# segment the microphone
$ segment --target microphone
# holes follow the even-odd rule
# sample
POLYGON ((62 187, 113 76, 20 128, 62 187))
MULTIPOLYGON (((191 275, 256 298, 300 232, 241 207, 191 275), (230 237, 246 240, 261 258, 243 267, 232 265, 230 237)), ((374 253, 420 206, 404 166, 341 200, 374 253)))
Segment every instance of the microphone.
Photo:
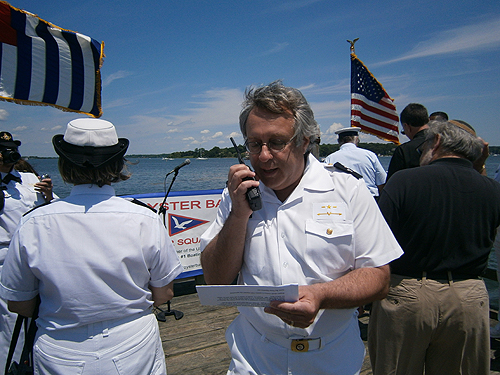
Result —
POLYGON ((168 175, 172 173, 177 173, 179 169, 191 163, 190 159, 186 159, 184 162, 177 166, 170 172, 166 175, 168 175))

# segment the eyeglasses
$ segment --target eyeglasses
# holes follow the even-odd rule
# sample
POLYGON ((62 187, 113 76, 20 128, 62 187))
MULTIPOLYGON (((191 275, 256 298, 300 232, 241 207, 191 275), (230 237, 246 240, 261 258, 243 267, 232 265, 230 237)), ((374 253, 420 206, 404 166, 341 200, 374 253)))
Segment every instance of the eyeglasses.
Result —
POLYGON ((290 140, 284 141, 279 139, 271 140, 268 142, 251 142, 245 141, 245 146, 247 150, 250 154, 259 154, 262 150, 262 146, 265 145, 270 151, 275 152, 280 152, 290 143, 294 140, 295 136, 293 136, 290 140))

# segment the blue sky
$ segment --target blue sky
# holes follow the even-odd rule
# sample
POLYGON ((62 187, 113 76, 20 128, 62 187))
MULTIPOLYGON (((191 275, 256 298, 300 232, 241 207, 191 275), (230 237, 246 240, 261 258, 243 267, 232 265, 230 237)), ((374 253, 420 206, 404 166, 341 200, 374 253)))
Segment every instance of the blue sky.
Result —
MULTIPOLYGON (((199 148, 230 147, 229 135, 242 143, 237 121, 245 88, 250 85, 262 85, 281 78, 285 85, 301 89, 311 105, 322 130, 322 143, 336 143, 334 129, 350 125, 350 67, 348 39, 360 38, 356 45, 356 53, 394 99, 399 113, 410 102, 423 103, 430 112, 441 110, 448 113, 451 118, 465 120, 491 145, 500 145, 500 1, 494 0, 371 1, 293 0, 289 1, 239 0, 123 1, 72 0, 10 0, 11 5, 31 12, 60 27, 82 33, 105 43, 105 59, 102 69, 103 118, 114 123, 120 137, 130 138, 129 153, 165 153, 199 148)), ((0 101, 0 130, 10 131, 23 143, 20 150, 23 155, 55 156, 51 143, 52 135, 64 132, 67 122, 82 115, 67 113, 51 107, 23 106, 0 101)), ((375 137, 363 135, 362 142, 378 141, 375 137)), ((399 136, 402 142, 408 141, 405 136, 399 136)))

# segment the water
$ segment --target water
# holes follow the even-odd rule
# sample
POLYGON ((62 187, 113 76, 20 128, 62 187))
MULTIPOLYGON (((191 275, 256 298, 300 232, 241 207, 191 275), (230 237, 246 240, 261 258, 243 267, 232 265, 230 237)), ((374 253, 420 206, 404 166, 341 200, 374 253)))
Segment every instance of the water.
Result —
MULTIPOLYGON (((113 185, 118 195, 165 192, 165 182, 167 189, 173 175, 165 179, 165 175, 186 159, 164 160, 160 158, 128 158, 131 163, 128 168, 132 175, 130 179, 113 185)), ((220 189, 225 187, 229 167, 237 163, 237 159, 229 158, 209 159, 204 160, 190 159, 192 163, 180 169, 171 191, 182 191, 220 189)), ((62 181, 57 168, 57 159, 30 159, 29 161, 40 174, 47 173, 51 175, 54 185, 54 191, 59 197, 63 198, 69 195, 71 187, 62 181)), ((500 163, 500 155, 492 155, 487 159, 486 166, 488 176, 493 177, 496 170, 500 163)), ((387 171, 391 156, 379 157, 383 166, 387 171)))
MULTIPOLYGON (((165 178, 167 174, 186 159, 164 160, 160 158, 127 158, 131 164, 128 165, 128 169, 132 174, 128 180, 113 184, 117 194, 121 195, 155 193, 164 193, 170 184, 173 174, 165 178)), ((226 159, 209 159, 205 160, 191 159, 191 163, 180 169, 171 191, 185 191, 200 190, 223 189, 226 183, 228 171, 230 166, 237 163, 236 159, 228 158, 226 159)), ((39 174, 46 173, 50 174, 54 185, 54 191, 59 197, 63 198, 69 195, 72 186, 63 182, 59 174, 57 166, 57 159, 30 159, 29 161, 39 174)))
MULTIPOLYGON (((164 193, 170 184, 173 174, 165 178, 166 174, 182 163, 185 159, 164 160, 160 158, 128 158, 131 163, 128 168, 132 175, 130 179, 113 185, 118 195, 153 193, 164 193)), ((204 160, 192 159, 190 164, 180 169, 171 191, 186 191, 220 189, 225 187, 229 167, 238 161, 228 157, 227 159, 208 159, 204 160)), ((64 183, 59 174, 57 167, 57 159, 30 159, 29 161, 40 174, 47 173, 51 175, 54 185, 54 191, 59 197, 63 198, 69 195, 72 186, 64 183)), ((498 309, 498 283, 486 280, 487 285, 490 296, 490 304, 493 308, 498 309)), ((488 176, 493 177, 497 168, 500 164, 500 155, 491 155, 486 162, 486 168, 488 176)), ((493 250, 489 262, 489 268, 496 269, 497 261, 493 250)), ((387 170, 391 157, 379 157, 383 167, 387 170)))

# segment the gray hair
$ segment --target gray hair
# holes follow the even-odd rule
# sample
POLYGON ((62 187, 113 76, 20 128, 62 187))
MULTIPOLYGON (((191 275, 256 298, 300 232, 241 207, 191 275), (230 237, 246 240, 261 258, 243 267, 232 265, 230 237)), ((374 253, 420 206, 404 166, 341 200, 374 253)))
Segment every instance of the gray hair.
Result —
POLYGON ((443 154, 452 154, 460 156, 473 162, 481 155, 483 144, 481 140, 476 135, 475 131, 470 125, 463 121, 457 120, 452 120, 448 121, 431 121, 428 123, 429 127, 426 132, 426 141, 432 141, 439 134, 441 141, 441 147, 443 154))
POLYGON ((304 96, 299 90, 289 87, 285 87, 280 80, 276 80, 268 85, 257 88, 253 87, 247 88, 245 92, 245 99, 242 105, 243 108, 240 114, 239 120, 241 133, 246 140, 246 122, 251 111, 256 107, 264 109, 273 113, 280 114, 290 111, 294 117, 294 135, 296 139, 295 143, 297 147, 301 147, 304 138, 309 138, 309 149, 316 143, 320 143, 320 128, 317 122, 315 121, 313 112, 304 96))

